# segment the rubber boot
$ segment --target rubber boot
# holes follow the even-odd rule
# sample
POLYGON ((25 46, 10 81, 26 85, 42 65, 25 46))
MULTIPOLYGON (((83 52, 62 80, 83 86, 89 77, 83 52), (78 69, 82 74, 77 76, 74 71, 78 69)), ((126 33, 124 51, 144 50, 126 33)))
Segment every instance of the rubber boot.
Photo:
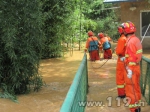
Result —
POLYGON ((137 108, 136 110, 135 108, 135 112, 141 112, 141 108, 137 108))
POLYGON ((126 98, 126 95, 121 95, 117 97, 123 99, 126 98))
POLYGON ((139 107, 135 108, 130 108, 130 111, 133 112, 141 112, 141 108, 139 107))
POLYGON ((125 95, 119 96, 122 98, 123 99, 127 96, 125 95))

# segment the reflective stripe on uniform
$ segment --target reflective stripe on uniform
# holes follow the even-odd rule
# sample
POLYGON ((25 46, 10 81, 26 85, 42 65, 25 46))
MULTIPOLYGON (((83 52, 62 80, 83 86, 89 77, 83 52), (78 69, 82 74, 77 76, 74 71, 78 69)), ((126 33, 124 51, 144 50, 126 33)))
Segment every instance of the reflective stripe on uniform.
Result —
POLYGON ((117 85, 117 88, 124 88, 124 85, 117 85))
POLYGON ((136 65, 138 63, 133 62, 129 62, 128 65, 136 65))
POLYGON ((129 104, 129 108, 133 108, 141 106, 140 104, 129 104))
POLYGON ((138 50, 137 49, 136 54, 142 53, 142 49, 138 50))
POLYGON ((129 55, 127 54, 125 54, 125 57, 129 57, 129 55))

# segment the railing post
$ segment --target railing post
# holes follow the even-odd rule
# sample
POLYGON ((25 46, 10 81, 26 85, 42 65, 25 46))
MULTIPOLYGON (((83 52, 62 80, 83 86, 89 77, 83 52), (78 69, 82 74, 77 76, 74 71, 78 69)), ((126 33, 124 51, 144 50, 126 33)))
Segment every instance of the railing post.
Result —
POLYGON ((142 68, 143 68, 142 64, 143 60, 141 58, 140 65, 140 69, 141 73, 140 78, 140 84, 142 95, 144 94, 143 91, 143 73, 142 68))

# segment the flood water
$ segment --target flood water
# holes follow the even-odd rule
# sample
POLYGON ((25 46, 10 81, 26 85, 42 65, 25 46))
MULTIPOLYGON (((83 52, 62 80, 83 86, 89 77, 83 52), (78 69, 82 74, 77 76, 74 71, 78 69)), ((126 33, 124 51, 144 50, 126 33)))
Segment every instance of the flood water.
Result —
MULTIPOLYGON (((29 94, 25 95, 22 95, 18 96, 18 103, 15 103, 8 99, 0 99, 0 112, 59 112, 60 109, 68 91, 71 84, 84 55, 83 51, 74 51, 72 56, 71 57, 70 53, 66 54, 64 58, 50 59, 42 60, 40 66, 39 73, 43 76, 43 80, 45 84, 39 92, 33 92, 29 94)), ((89 88, 89 92, 87 96, 87 101, 96 101, 103 102, 103 105, 98 107, 94 106, 92 106, 86 107, 85 112, 129 112, 128 108, 124 106, 124 102, 122 101, 115 100, 117 93, 115 81, 115 73, 116 61, 117 57, 114 53, 113 58, 113 59, 109 60, 102 68, 101 65, 107 60, 103 60, 99 62, 93 62, 88 61, 88 68, 89 88)), ((142 112, 149 112, 150 108, 150 107, 146 105, 146 106, 142 107, 142 112)), ((146 52, 145 55, 146 56, 150 58, 149 52, 146 52)), ((144 101, 144 97, 142 100, 144 101)))
POLYGON ((84 54, 83 51, 74 51, 73 54, 73 56, 70 55, 70 53, 66 54, 64 58, 42 60, 40 66, 39 72, 42 76, 43 77, 43 81, 46 83, 39 92, 33 92, 29 94, 25 95, 22 95, 18 96, 18 103, 12 102, 11 100, 7 99, 0 99, 0 112, 59 112, 61 106, 65 98, 73 79, 78 68, 82 60, 84 54))

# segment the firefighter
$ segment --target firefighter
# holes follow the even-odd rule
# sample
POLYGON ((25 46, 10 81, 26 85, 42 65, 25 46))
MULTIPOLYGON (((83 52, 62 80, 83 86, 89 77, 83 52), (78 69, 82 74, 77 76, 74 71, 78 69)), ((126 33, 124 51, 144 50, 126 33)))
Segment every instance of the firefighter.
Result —
POLYGON ((141 91, 139 81, 140 83, 140 66, 139 64, 142 57, 142 46, 140 41, 138 37, 135 35, 136 29, 135 25, 131 22, 127 22, 123 24, 123 29, 124 33, 127 38, 126 42, 125 59, 124 57, 125 61, 124 59, 125 64, 127 77, 125 77, 125 81, 126 85, 125 87, 126 97, 128 97, 130 99, 129 103, 129 107, 131 112, 141 112, 140 104, 141 96, 141 91))
POLYGON ((91 31, 88 31, 88 37, 89 37, 86 42, 86 46, 85 51, 86 53, 88 49, 89 53, 90 59, 92 61, 100 60, 99 53, 99 49, 100 43, 97 37, 93 35, 95 34, 91 31))
POLYGON ((104 59, 111 59, 112 57, 111 44, 108 39, 109 38, 105 37, 103 33, 98 33, 99 39, 100 37, 100 42, 101 42, 104 55, 104 59))
POLYGON ((125 81, 124 79, 126 74, 125 73, 125 69, 123 60, 125 56, 125 48, 126 48, 125 46, 126 42, 126 38, 123 32, 122 23, 118 28, 118 32, 120 35, 120 39, 119 37, 118 42, 115 50, 118 57, 116 69, 116 81, 117 87, 118 97, 121 98, 125 98, 126 94, 125 96, 125 81))

